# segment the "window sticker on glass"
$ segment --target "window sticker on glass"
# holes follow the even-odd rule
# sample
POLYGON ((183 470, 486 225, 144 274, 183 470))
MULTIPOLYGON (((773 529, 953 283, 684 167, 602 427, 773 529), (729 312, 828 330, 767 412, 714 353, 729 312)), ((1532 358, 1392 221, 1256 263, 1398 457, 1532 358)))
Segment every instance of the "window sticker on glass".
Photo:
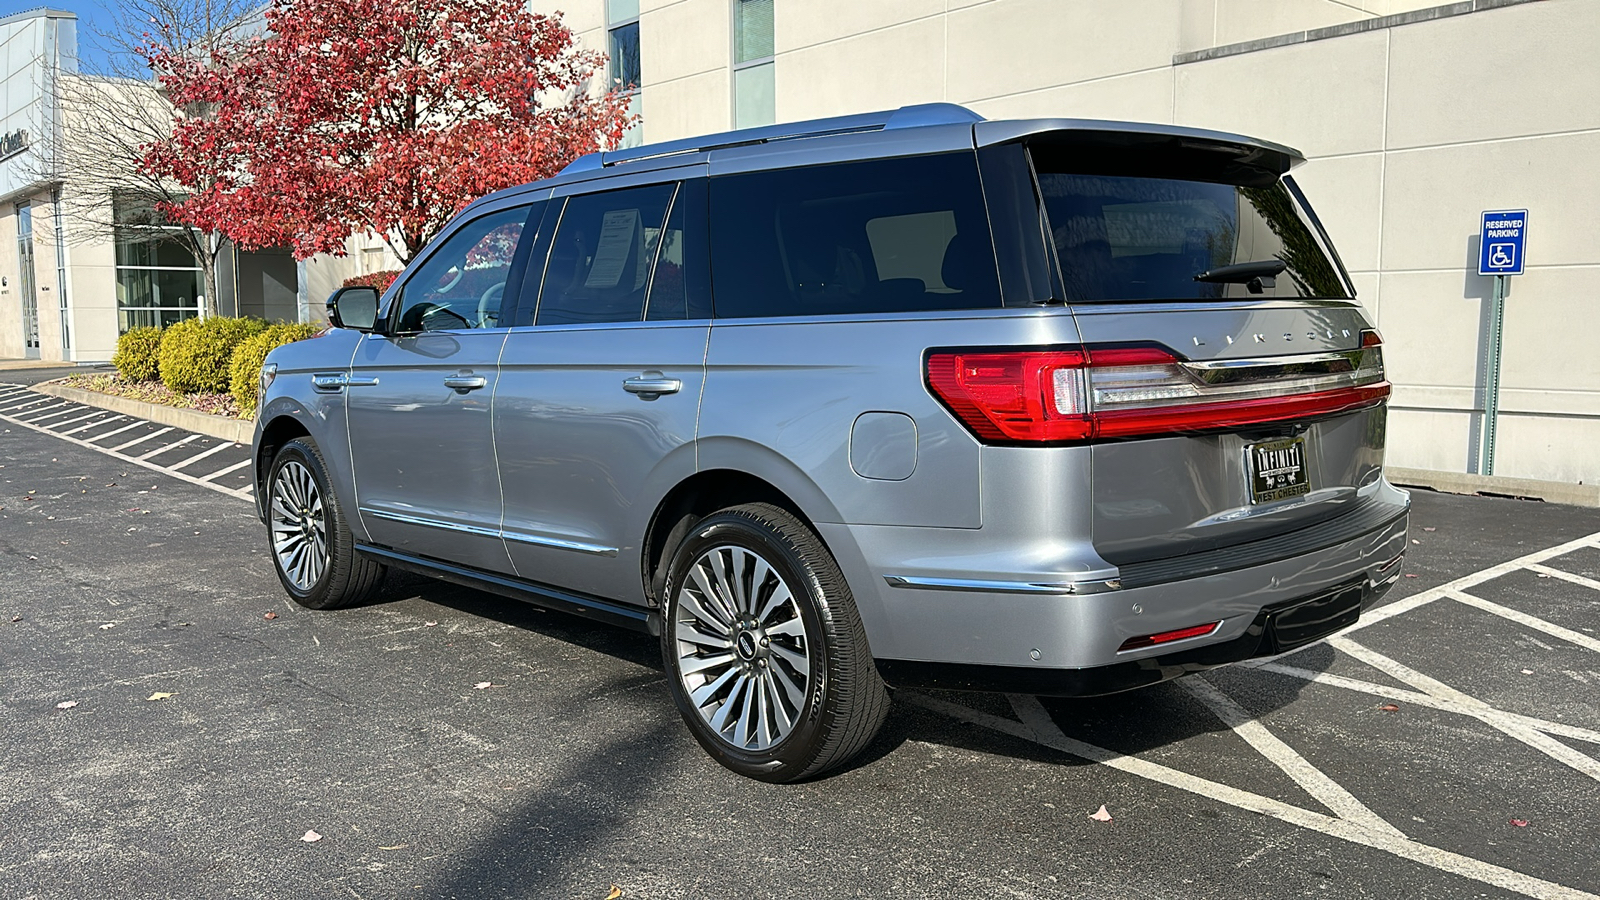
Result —
POLYGON ((618 285, 631 251, 638 241, 639 214, 637 209, 611 210, 604 215, 597 246, 589 272, 583 285, 588 288, 612 288, 618 285))

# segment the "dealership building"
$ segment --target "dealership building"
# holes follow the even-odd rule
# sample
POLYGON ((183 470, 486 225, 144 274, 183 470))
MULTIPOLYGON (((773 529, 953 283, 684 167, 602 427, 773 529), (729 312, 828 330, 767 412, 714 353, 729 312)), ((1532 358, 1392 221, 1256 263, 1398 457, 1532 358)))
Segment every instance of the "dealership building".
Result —
MULTIPOLYGON (((1309 159, 1296 173, 1349 268, 1361 301, 1381 330, 1394 390, 1388 440, 1392 466, 1446 473, 1481 473, 1494 278, 1477 275, 1483 210, 1527 209, 1524 273, 1511 277, 1505 305, 1494 474, 1591 488, 1600 478, 1600 166, 1600 1, 1580 0, 1109 0, 530 0, 535 12, 561 11, 584 45, 611 55, 611 76, 631 89, 640 124, 626 140, 655 142, 736 128, 939 101, 959 103, 989 118, 1064 117, 1137 120, 1240 132, 1295 146, 1309 159)), ((140 276, 112 246, 60 240, 51 192, 75 187, 29 181, 16 161, 34 151, 53 114, 39 85, 70 70, 71 15, 42 11, 0 19, 5 84, 0 135, 0 356, 105 360, 129 310, 149 296, 135 288, 140 276), (36 336, 25 336, 30 308, 38 323, 36 336)), ((345 275, 383 264, 358 250, 347 259, 294 266, 294 314, 314 316, 315 300, 345 275)), ((237 262, 223 309, 262 314, 261 263, 237 262)), ((273 310, 288 310, 289 282, 283 279, 273 310)))
POLYGON ((1383 334, 1394 389, 1388 458, 1394 466, 1454 473, 1480 473, 1492 278, 1477 275, 1482 211, 1528 209, 1525 274, 1508 278, 1494 474, 1582 485, 1600 484, 1600 165, 1600 2, 1592 0, 1140 0, 532 0, 536 12, 560 10, 587 46, 611 54, 614 78, 638 87, 634 106, 643 122, 629 140, 658 141, 741 127, 940 101, 959 103, 988 118, 1065 117, 1132 120, 1238 131, 1297 147, 1309 160, 1295 172, 1335 241, 1365 306, 1383 334))
MULTIPOLYGON (((204 280, 193 256, 154 215, 148 198, 108 175, 86 180, 81 174, 105 168, 63 158, 94 142, 75 139, 71 98, 89 96, 94 89, 118 91, 132 103, 155 96, 149 84, 77 74, 77 20, 73 13, 41 8, 0 18, 0 358, 31 358, 86 363, 110 360, 119 334, 132 326, 168 324, 200 313, 204 280)), ((219 261, 217 309, 223 314, 256 316, 275 321, 309 320, 321 315, 318 303, 348 275, 395 266, 378 241, 354 240, 345 258, 321 257, 297 264, 286 249, 244 252, 225 245, 219 261)))

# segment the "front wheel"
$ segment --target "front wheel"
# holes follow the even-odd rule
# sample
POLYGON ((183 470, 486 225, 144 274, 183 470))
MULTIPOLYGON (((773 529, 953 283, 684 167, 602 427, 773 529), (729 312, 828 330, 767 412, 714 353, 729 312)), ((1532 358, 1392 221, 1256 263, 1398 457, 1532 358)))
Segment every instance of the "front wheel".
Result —
POLYGON ((720 511, 697 523, 674 553, 667 584, 661 644, 669 683, 682 717, 705 750, 730 770, 768 782, 792 782, 841 765, 871 742, 888 712, 888 695, 874 665, 862 623, 843 575, 825 546, 807 526, 785 510, 766 504, 749 504, 720 511))
POLYGON ((310 609, 333 609, 351 605, 371 597, 383 578, 384 567, 355 553, 353 536, 327 476, 326 468, 315 442, 308 437, 288 441, 274 457, 267 482, 267 519, 271 554, 279 580, 294 601, 310 609))

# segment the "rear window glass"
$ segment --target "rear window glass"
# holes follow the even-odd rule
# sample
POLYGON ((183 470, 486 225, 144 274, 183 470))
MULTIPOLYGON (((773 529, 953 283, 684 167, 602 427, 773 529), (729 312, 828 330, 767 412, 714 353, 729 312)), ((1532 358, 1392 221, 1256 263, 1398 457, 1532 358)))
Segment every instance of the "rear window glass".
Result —
POLYGON ((927 311, 999 307, 1000 303, 992 245, 974 157, 970 154, 944 155, 829 165, 718 177, 711 180, 712 258, 715 314, 721 318, 927 311))
POLYGON ((1197 300, 1258 297, 1346 298, 1348 294, 1336 270, 1298 211, 1284 185, 1275 181, 1258 187, 1175 179, 1040 172, 1038 178, 1069 302, 1131 300, 1197 300))

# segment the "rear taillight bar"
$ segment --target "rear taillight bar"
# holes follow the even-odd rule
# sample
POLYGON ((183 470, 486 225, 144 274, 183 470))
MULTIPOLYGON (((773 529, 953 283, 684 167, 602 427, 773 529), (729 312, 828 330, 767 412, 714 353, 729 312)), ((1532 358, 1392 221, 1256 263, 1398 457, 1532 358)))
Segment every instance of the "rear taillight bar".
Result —
POLYGON ((1377 332, 1363 331, 1359 349, 1251 359, 1189 361, 1161 345, 1094 345, 1060 348, 934 350, 927 355, 926 374, 930 389, 979 440, 995 443, 1065 443, 1217 430, 1333 415, 1379 404, 1389 396, 1377 332))

